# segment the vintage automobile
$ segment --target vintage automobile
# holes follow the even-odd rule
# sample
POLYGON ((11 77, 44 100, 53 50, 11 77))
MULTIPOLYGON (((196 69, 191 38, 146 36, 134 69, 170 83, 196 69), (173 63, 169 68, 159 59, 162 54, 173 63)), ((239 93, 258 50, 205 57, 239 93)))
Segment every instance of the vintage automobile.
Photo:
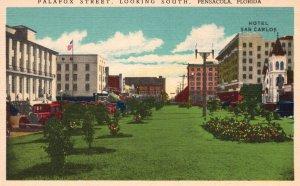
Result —
POLYGON ((60 104, 56 103, 51 103, 53 104, 37 104, 33 105, 32 112, 31 112, 27 115, 24 116, 20 118, 19 124, 19 128, 24 128, 28 127, 33 128, 43 128, 47 120, 51 117, 55 117, 59 119, 62 119, 63 115, 62 112, 62 108, 60 104))

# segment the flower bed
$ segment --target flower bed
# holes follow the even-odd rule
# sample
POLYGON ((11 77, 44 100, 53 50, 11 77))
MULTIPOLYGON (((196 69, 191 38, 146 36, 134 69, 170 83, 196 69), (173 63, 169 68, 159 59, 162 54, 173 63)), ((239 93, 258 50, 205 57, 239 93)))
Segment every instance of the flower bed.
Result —
POLYGON ((225 118, 223 119, 213 118, 202 126, 202 127, 213 134, 216 138, 224 140, 239 141, 243 141, 253 143, 257 143, 268 142, 272 141, 277 142, 289 141, 292 140, 292 136, 287 136, 283 129, 278 125, 280 124, 273 123, 269 125, 261 125, 263 124, 252 125, 244 121, 239 121, 232 118, 225 118))

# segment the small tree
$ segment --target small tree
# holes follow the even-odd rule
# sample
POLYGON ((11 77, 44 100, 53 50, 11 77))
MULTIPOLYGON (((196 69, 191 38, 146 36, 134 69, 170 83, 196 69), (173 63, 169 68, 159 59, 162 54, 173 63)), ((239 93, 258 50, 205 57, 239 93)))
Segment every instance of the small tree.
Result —
POLYGON ((56 172, 60 172, 63 171, 65 163, 65 157, 69 154, 73 147, 73 143, 71 142, 69 133, 67 129, 66 124, 59 120, 54 117, 52 117, 46 122, 45 126, 44 135, 46 139, 46 147, 43 147, 50 158, 50 164, 52 171, 56 172))
POLYGON ((220 104, 219 104, 218 100, 212 100, 208 102, 207 107, 210 112, 210 115, 214 116, 213 115, 213 113, 216 111, 220 108, 220 104))
POLYGON ((88 148, 91 149, 92 143, 94 139, 94 137, 95 131, 94 126, 96 122, 95 116, 89 111, 86 111, 84 114, 84 116, 82 124, 82 128, 84 135, 84 139, 88 145, 88 148))

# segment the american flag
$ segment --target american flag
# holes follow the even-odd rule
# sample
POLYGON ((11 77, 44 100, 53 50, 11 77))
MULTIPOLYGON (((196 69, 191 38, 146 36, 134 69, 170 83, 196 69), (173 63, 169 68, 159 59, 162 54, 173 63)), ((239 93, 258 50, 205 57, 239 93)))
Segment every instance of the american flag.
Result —
POLYGON ((67 48, 69 52, 73 47, 73 41, 74 40, 70 41, 69 46, 68 44, 67 48))

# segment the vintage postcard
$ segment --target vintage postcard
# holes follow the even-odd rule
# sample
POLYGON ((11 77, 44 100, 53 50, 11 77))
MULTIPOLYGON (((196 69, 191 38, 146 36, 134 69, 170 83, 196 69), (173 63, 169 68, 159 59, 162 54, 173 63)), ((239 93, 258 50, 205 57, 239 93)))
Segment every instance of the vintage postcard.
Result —
POLYGON ((1 86, 1 152, 1 185, 65 184, 75 184, 79 181, 88 181, 90 185, 145 184, 225 185, 230 184, 299 185, 299 152, 297 119, 298 97, 297 73, 299 54, 299 3, 293 0, 127 0, 14 0, 1 2, 1 86))

